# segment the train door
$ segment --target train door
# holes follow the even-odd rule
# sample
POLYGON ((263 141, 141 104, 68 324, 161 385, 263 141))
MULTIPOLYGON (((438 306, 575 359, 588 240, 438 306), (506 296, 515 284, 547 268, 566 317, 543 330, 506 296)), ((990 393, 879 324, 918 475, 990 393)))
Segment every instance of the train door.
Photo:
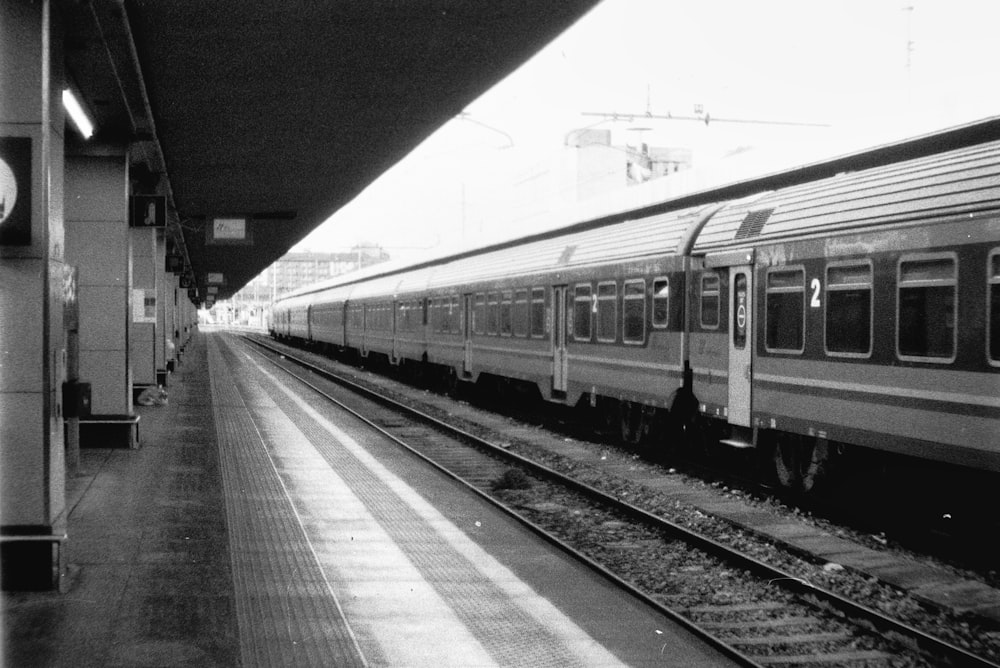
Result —
POLYGON ((464 355, 463 372, 465 376, 469 377, 472 373, 472 344, 473 322, 473 309, 474 299, 472 293, 463 295, 461 318, 464 343, 464 355))
POLYGON ((748 265, 729 267, 729 301, 730 307, 728 419, 731 424, 750 427, 751 413, 751 369, 753 344, 752 309, 752 267, 748 265))
POLYGON ((553 392, 567 392, 568 360, 566 347, 567 335, 566 286, 554 286, 552 292, 552 319, 551 323, 553 360, 553 392))

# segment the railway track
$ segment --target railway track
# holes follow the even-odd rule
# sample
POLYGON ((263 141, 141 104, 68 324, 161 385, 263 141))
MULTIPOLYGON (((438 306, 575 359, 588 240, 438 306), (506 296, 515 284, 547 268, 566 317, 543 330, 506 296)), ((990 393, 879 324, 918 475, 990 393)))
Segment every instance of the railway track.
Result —
POLYGON ((834 665, 901 666, 948 665, 993 666, 997 664, 889 616, 814 585, 795 575, 645 510, 621 498, 509 451, 503 447, 389 398, 259 340, 250 339, 270 361, 444 471, 508 510, 550 541, 555 542, 656 608, 709 640, 730 646, 735 657, 744 657, 749 665, 834 665))

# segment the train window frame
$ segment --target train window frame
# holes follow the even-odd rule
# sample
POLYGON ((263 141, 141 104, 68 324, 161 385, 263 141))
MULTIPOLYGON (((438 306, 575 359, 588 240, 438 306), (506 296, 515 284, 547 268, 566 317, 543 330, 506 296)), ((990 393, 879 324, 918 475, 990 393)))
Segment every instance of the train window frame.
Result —
POLYGON ((644 345, 646 337, 646 279, 628 279, 623 282, 622 295, 622 342, 628 345, 644 345), (629 305, 639 301, 641 309, 637 319, 640 330, 638 337, 628 335, 630 318, 629 313, 629 305), (638 291, 634 290, 638 286, 638 291))
POLYGON ((545 309, 545 300, 546 290, 542 287, 533 287, 530 292, 529 335, 530 338, 545 338, 546 334, 545 309))
POLYGON ((473 303, 472 330, 475 335, 484 335, 486 332, 486 297, 485 293, 480 292, 474 294, 473 303))
POLYGON ((511 337, 513 332, 513 291, 503 291, 501 294, 500 307, 500 314, 499 329, 501 337, 511 337))
POLYGON ((986 271, 987 275, 986 314, 986 358, 989 366, 1000 367, 1000 248, 995 248, 990 251, 987 258, 986 271), (993 335, 998 337, 996 344, 996 357, 994 357, 994 346, 993 335))
POLYGON ((653 329, 664 329, 668 328, 670 319, 670 277, 662 276, 653 278, 652 285, 652 316, 651 325, 653 329), (662 310, 663 314, 662 321, 658 320, 657 315, 658 311, 657 304, 663 304, 662 310), (663 296, 659 296, 664 287, 657 288, 658 283, 666 288, 666 294, 663 296))
POLYGON ((591 342, 593 333, 593 287, 590 283, 574 285, 573 294, 573 325, 572 332, 574 341, 585 342, 591 342), (586 334, 584 335, 580 329, 579 325, 585 321, 586 323, 586 334), (586 313, 586 318, 579 317, 582 313, 586 313), (586 291, 585 296, 582 291, 586 291))
POLYGON ((699 278, 699 324, 702 329, 711 330, 719 330, 721 321, 721 307, 722 283, 720 273, 715 271, 704 271, 699 278), (706 321, 705 315, 714 310, 714 324, 711 320, 706 321), (714 308, 706 308, 706 300, 715 299, 714 308), (715 287, 705 287, 714 280, 715 287))
POLYGON ((618 307, 618 287, 616 281, 602 281, 597 284, 596 312, 596 337, 598 342, 607 343, 613 343, 617 341, 618 307), (607 317, 606 309, 610 307, 611 309, 610 318, 607 317), (609 328, 611 333, 605 332, 605 328, 609 328))
POLYGON ((874 275, 873 264, 871 260, 845 260, 828 263, 824 270, 825 281, 823 313, 823 329, 824 351, 827 356, 844 358, 865 359, 871 358, 873 352, 875 296, 874 289, 874 275), (868 293, 868 346, 866 351, 829 350, 829 329, 831 322, 830 306, 834 302, 830 293, 857 291, 866 289, 868 293), (867 280, 863 283, 837 283, 831 276, 832 272, 845 269, 864 269, 867 274, 867 280))
POLYGON ((498 292, 490 292, 487 296, 487 334, 493 336, 499 335, 500 305, 500 296, 498 292))
POLYGON ((527 288, 515 290, 512 318, 512 335, 516 337, 526 338, 529 334, 529 319, 530 315, 529 310, 529 292, 527 288))
MULTIPOLYGON (((764 347, 767 352, 774 353, 800 355, 804 353, 805 345, 806 313, 806 273, 804 265, 783 265, 767 269, 764 281, 765 302, 764 317, 764 347), (799 316, 798 341, 798 348, 781 347, 772 344, 772 317, 780 312, 777 307, 772 308, 772 304, 777 301, 779 295, 801 294, 798 312, 799 316), (772 277, 780 274, 796 274, 802 279, 798 285, 783 285, 771 287, 772 277)), ((774 330, 787 331, 787 327, 775 327, 774 330)), ((780 302, 784 303, 789 300, 782 298, 780 302)))
POLYGON ((440 331, 440 314, 439 299, 435 298, 428 299, 429 321, 430 330, 436 333, 440 331))
POLYGON ((941 252, 904 254, 897 260, 896 271, 895 346, 896 357, 902 361, 937 364, 951 364, 956 360, 958 351, 959 309, 959 300, 958 281, 960 268, 957 252, 941 252), (914 331, 914 327, 901 328, 901 312, 903 308, 903 289, 946 288, 951 286, 952 302, 952 317, 951 354, 947 356, 937 355, 916 355, 902 352, 900 344, 900 336, 904 330, 908 332, 914 331), (905 264, 932 263, 949 260, 953 268, 952 277, 948 279, 935 278, 903 279, 903 268, 905 264))

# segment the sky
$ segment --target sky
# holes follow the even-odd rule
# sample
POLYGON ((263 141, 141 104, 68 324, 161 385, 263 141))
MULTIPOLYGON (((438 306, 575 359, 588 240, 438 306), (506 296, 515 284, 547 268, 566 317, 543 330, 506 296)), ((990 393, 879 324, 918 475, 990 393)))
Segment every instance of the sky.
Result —
POLYGON ((567 133, 586 126, 611 131, 612 145, 637 144, 690 148, 699 184, 721 183, 736 177, 729 166, 739 163, 743 174, 762 173, 1000 114, 1000 90, 994 73, 1000 58, 995 35, 1000 19, 999 0, 653 0, 606 0, 528 62, 466 108, 464 117, 451 120, 292 250, 340 252, 364 241, 381 245, 394 259, 405 263, 534 232, 643 198, 663 196, 644 186, 608 204, 575 203, 575 194, 561 191, 557 174, 565 162, 567 133), (642 118, 612 120, 583 112, 691 116, 699 106, 710 118, 816 124, 824 127, 642 118))

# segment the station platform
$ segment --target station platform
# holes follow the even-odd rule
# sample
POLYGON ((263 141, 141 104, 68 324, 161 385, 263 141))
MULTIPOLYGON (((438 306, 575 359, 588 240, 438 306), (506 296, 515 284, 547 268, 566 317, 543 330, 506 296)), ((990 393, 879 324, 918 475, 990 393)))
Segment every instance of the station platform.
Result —
POLYGON ((143 428, 139 449, 86 449, 79 470, 67 483, 69 566, 62 593, 3 593, 3 666, 507 666, 729 665, 731 661, 687 632, 642 606, 484 501, 320 401, 302 393, 227 335, 198 333, 171 379, 166 405, 139 407, 143 428))

